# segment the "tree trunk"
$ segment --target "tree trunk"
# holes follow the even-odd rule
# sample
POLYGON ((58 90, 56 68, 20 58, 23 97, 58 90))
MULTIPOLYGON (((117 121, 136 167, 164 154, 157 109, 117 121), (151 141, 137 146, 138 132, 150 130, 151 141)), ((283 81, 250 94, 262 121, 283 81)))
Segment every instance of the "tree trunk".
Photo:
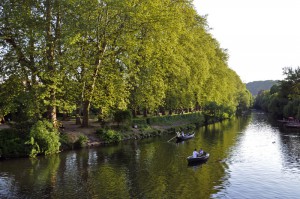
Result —
MULTIPOLYGON (((46 4, 46 52, 47 68, 47 72, 50 74, 55 74, 54 57, 54 47, 55 39, 52 34, 52 28, 51 24, 52 16, 52 8, 51 1, 47 0, 45 6, 46 4)), ((48 108, 48 115, 50 120, 56 128, 57 127, 56 106, 56 92, 54 86, 57 83, 51 78, 45 80, 50 88, 50 100, 49 98, 50 104, 48 108)))
POLYGON ((83 102, 83 116, 82 123, 82 127, 88 127, 89 125, 89 114, 90 102, 86 100, 86 101, 83 102))
POLYGON ((143 116, 146 117, 147 117, 147 111, 146 107, 143 111, 143 116))
MULTIPOLYGON (((56 110, 56 106, 54 105, 49 105, 48 108, 48 119, 53 123, 54 127, 58 127, 57 118, 57 114, 56 116, 57 111, 56 110)), ((56 99, 55 98, 55 92, 53 90, 51 92, 54 92, 54 93, 52 93, 50 99, 51 103, 55 103, 56 99)))
POLYGON ((81 118, 81 108, 82 108, 79 104, 79 103, 75 106, 77 106, 76 110, 75 123, 77 125, 82 125, 81 118))
POLYGON ((134 107, 132 110, 132 114, 133 118, 136 118, 137 114, 136 109, 134 107))
POLYGON ((0 116, 0 124, 5 123, 5 118, 2 116, 0 116))
POLYGON ((86 85, 86 89, 84 90, 84 94, 83 99, 85 98, 84 102, 83 103, 83 116, 82 127, 88 127, 89 123, 89 110, 91 101, 92 101, 96 83, 98 75, 102 62, 102 60, 107 48, 107 45, 105 41, 101 44, 103 45, 98 44, 98 52, 99 56, 96 62, 96 66, 92 75, 92 83, 88 85, 86 85))
POLYGON ((81 118, 79 115, 76 115, 76 123, 74 124, 78 125, 82 125, 81 118))
POLYGON ((136 110, 137 115, 141 115, 141 112, 139 108, 137 109, 139 110, 136 110))

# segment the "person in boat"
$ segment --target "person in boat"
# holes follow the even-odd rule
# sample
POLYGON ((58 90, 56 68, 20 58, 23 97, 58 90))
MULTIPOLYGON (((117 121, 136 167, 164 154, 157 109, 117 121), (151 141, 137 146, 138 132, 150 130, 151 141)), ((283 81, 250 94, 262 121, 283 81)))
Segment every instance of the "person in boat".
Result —
POLYGON ((184 137, 185 135, 183 131, 182 130, 181 136, 184 137))
POLYGON ((199 156, 202 156, 204 154, 204 150, 203 152, 202 147, 199 151, 199 156))
POLYGON ((175 133, 177 134, 177 137, 180 137, 181 136, 179 131, 175 133))
POLYGON ((195 149, 193 152, 193 158, 196 158, 199 154, 199 152, 195 149))

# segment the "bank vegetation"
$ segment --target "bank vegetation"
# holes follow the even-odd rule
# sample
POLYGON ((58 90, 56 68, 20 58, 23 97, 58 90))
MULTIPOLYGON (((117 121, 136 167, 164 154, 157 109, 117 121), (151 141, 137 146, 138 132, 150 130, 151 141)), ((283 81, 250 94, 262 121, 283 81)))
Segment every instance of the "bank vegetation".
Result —
MULTIPOLYGON (((76 124, 88 128, 91 115, 96 115, 100 123, 113 120, 117 123, 127 117, 137 118, 162 117, 183 113, 201 112, 202 116, 218 116, 218 118, 229 118, 247 109, 251 104, 251 95, 236 73, 227 66, 228 54, 212 36, 205 16, 198 15, 190 0, 175 1, 171 0, 124 0, 120 1, 110 0, 99 1, 95 0, 29 0, 21 1, 1 0, 0 9, 0 100, 0 120, 14 122, 13 133, 2 133, 1 138, 4 142, 17 145, 11 149, 18 151, 17 143, 25 143, 28 147, 28 154, 32 156, 39 154, 50 154, 58 152, 61 144, 57 139, 62 121, 75 116, 76 124)), ((0 153, 5 154, 2 143, 0 153)))
POLYGON ((272 86, 270 90, 264 90, 260 92, 255 99, 254 106, 255 108, 260 109, 271 114, 275 119, 286 119, 291 118, 295 119, 300 120, 300 68, 298 67, 294 69, 290 67, 285 67, 287 68, 283 68, 283 73, 285 76, 285 78, 276 84, 272 86))

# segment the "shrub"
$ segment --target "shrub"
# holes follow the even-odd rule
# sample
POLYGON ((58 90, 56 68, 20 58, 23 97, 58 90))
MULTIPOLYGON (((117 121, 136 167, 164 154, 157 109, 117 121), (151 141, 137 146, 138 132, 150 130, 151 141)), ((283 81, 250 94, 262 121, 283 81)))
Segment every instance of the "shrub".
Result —
POLYGON ((12 123, 12 128, 16 129, 18 133, 23 134, 24 134, 28 135, 32 126, 33 126, 35 122, 28 120, 26 121, 21 121, 14 123, 12 123))
POLYGON ((122 135, 118 132, 114 130, 110 129, 106 130, 102 129, 100 129, 96 132, 102 140, 108 143, 116 142, 120 142, 122 139, 122 135))
POLYGON ((68 149, 72 149, 73 147, 73 141, 72 143, 67 134, 63 133, 61 134, 60 135, 60 140, 61 146, 59 147, 63 150, 68 149))
POLYGON ((88 141, 88 137, 84 135, 80 135, 76 142, 73 144, 75 144, 75 148, 81 148, 85 147, 88 141))
POLYGON ((132 121, 133 126, 132 127, 136 126, 135 125, 139 128, 147 127, 148 126, 146 118, 134 118, 132 121))
POLYGON ((169 115, 157 117, 153 117, 147 118, 147 123, 151 125, 169 124, 171 125, 172 124, 175 122, 186 123, 196 123, 200 124, 204 123, 204 115, 201 113, 187 113, 189 114, 177 115, 169 115))
POLYGON ((121 111, 122 110, 115 112, 114 115, 114 121, 118 123, 118 125, 121 123, 125 123, 123 124, 128 125, 130 126, 132 119, 132 115, 130 111, 129 110, 121 111))
POLYGON ((23 135, 15 129, 9 128, 11 129, 4 129, 0 131, 0 158, 7 158, 24 157, 26 156, 29 150, 28 146, 24 144, 24 143, 27 138, 25 139, 25 136, 23 135))
POLYGON ((29 155, 31 157, 35 157, 39 154, 49 155, 52 154, 59 152, 60 142, 59 134, 58 130, 54 128, 53 124, 45 120, 41 121, 39 121, 33 125, 30 131, 30 140, 29 140, 25 143, 31 145, 31 149, 29 155))

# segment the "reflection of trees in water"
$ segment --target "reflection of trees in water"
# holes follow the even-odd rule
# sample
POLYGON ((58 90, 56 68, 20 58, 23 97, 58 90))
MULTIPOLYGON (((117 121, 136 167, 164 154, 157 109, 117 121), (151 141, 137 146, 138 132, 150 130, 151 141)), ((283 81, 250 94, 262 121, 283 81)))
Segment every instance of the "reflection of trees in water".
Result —
POLYGON ((298 133, 289 132, 285 133, 281 133, 281 137, 282 143, 281 142, 282 147, 283 165, 285 167, 289 169, 297 169, 300 173, 300 148, 299 150, 300 142, 300 134, 298 133))
POLYGON ((180 144, 165 141, 169 139, 159 137, 151 139, 147 139, 87 150, 72 151, 45 158, 39 158, 34 162, 18 160, 18 163, 12 165, 8 168, 0 171, 8 172, 11 177, 13 182, 7 182, 14 184, 9 188, 9 192, 14 193, 19 196, 30 197, 37 197, 41 195, 45 195, 55 198, 55 197, 76 195, 77 197, 85 198, 89 196, 101 196, 104 198, 111 196, 116 197, 122 195, 126 198, 154 198, 154 196, 164 196, 172 198, 206 198, 212 193, 217 192, 216 187, 226 186, 226 180, 229 176, 226 173, 226 163, 219 161, 227 157, 227 153, 230 148, 236 144, 236 140, 239 134, 249 123, 250 117, 241 117, 211 125, 196 132, 196 137, 188 141, 180 144), (188 168, 186 158, 193 151, 195 147, 199 148, 200 146, 211 154, 211 156, 207 163, 196 167, 188 168), (19 169, 25 167, 29 169, 25 170, 19 169))
POLYGON ((236 145, 240 135, 240 132, 243 132, 245 130, 252 120, 252 115, 247 115, 237 118, 233 118, 229 120, 222 121, 222 122, 210 125, 202 129, 203 133, 200 134, 202 137, 204 145, 204 149, 208 151, 211 155, 209 160, 207 164, 211 166, 207 168, 209 171, 209 176, 210 180, 209 181, 213 183, 212 188, 213 189, 211 193, 213 194, 218 192, 228 185, 230 176, 230 172, 227 171, 228 167, 226 160, 228 156, 229 151, 236 145))
POLYGON ((251 121, 251 123, 255 125, 266 126, 271 126, 269 125, 274 124, 274 120, 275 121, 273 117, 269 114, 258 110, 253 110, 251 116, 252 123, 251 121))
POLYGON ((55 155, 50 157, 52 158, 44 157, 33 159, 23 159, 9 160, 5 162, 1 163, 0 172, 0 198, 35 198, 36 194, 40 194, 46 198, 51 198, 54 190, 57 185, 58 181, 57 177, 57 173, 59 169, 60 161, 60 157, 55 155), (4 176, 1 174, 5 174, 4 176))
POLYGON ((300 148, 299 150, 300 142, 300 129, 295 128, 293 129, 289 128, 285 128, 283 123, 278 122, 274 117, 265 113, 261 112, 256 112, 253 116, 253 120, 255 121, 256 120, 261 125, 265 124, 274 126, 278 128, 280 135, 280 141, 282 157, 283 162, 282 163, 285 168, 292 169, 296 169, 300 171, 300 148))

